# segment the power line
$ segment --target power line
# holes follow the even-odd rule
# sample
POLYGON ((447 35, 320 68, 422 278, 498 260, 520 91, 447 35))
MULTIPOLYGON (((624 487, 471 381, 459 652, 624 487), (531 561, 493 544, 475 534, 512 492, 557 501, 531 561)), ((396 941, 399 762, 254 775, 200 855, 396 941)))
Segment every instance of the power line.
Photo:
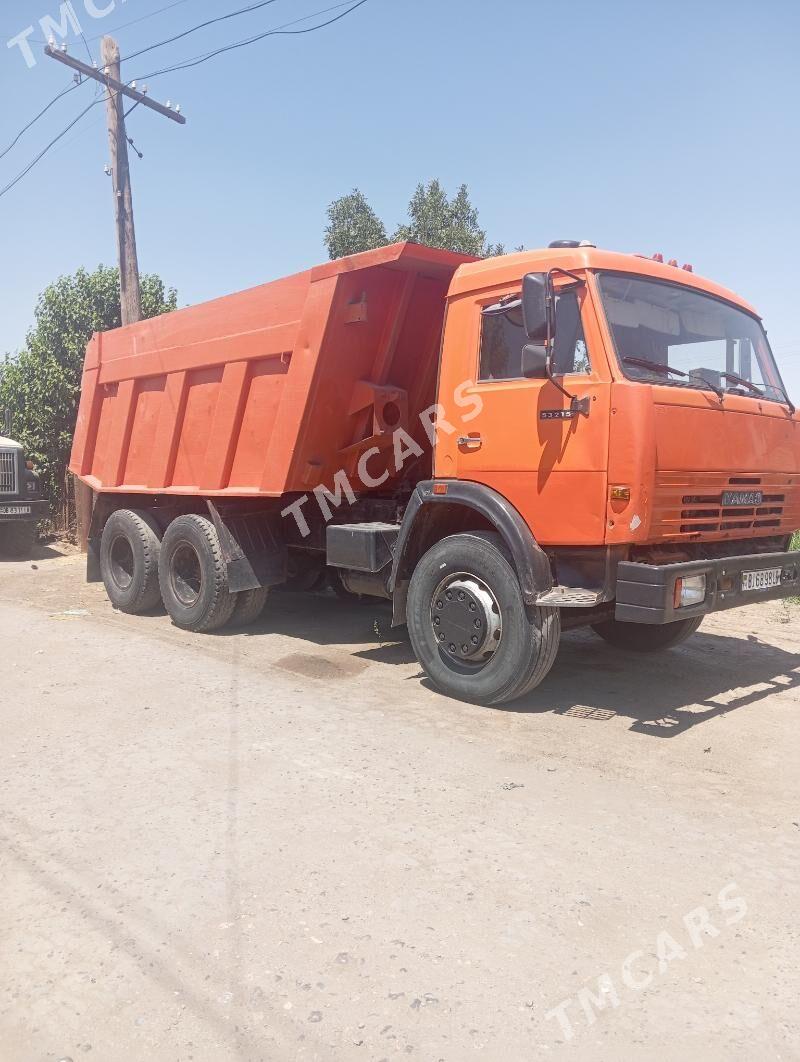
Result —
MULTIPOLYGON (((189 2, 189 0, 174 0, 176 1, 161 7, 154 11, 123 24, 111 28, 109 32, 116 33, 121 30, 140 23, 165 12, 189 2)), ((104 33, 91 38, 92 42, 100 40, 108 34, 104 33)))
POLYGON ((190 28, 172 37, 148 46, 126 57, 127 62, 149 52, 184 38, 200 30, 223 21, 254 11, 273 4, 277 0, 262 0, 249 6, 206 21, 190 28))
MULTIPOLYGON (((121 30, 140 23, 191 1, 189 0, 175 0, 175 2, 166 5, 159 8, 154 11, 127 22, 111 28, 108 32, 115 33, 121 30)), ((46 45, 48 42, 40 38, 28 37, 28 42, 37 44, 46 45)), ((104 32, 87 39, 92 43, 100 40, 108 34, 104 32)), ((82 38, 84 34, 79 34, 82 38)))
POLYGON ((298 35, 307 34, 325 28, 342 19, 367 2, 367 0, 359 0, 338 15, 322 23, 299 30, 290 30, 283 27, 294 25, 324 13, 345 6, 341 3, 284 24, 280 27, 258 34, 254 36, 222 47, 213 51, 173 65, 137 78, 139 80, 145 81, 165 74, 198 66, 220 55, 252 44, 274 35, 298 35))
POLYGON ((0 154, 0 159, 4 158, 13 148, 27 131, 38 121, 61 99, 69 93, 75 90, 79 85, 73 84, 58 94, 30 121, 23 127, 11 142, 0 154))
MULTIPOLYGON (((281 35, 289 27, 312 18, 343 7, 348 0, 344 2, 312 13, 303 17, 281 25, 273 30, 225 47, 214 52, 208 53, 147 76, 152 77, 176 70, 185 69, 209 60, 219 54, 238 47, 242 47, 271 35, 281 35)), ((10 143, 0 154, 0 159, 4 158, 16 145, 25 133, 34 125, 62 98, 80 86, 73 84, 58 94, 29 122, 21 129, 10 143)), ((360 0, 360 2, 351 7, 336 18, 318 26, 310 27, 306 30, 292 31, 296 33, 307 33, 322 28, 343 17, 367 0, 360 0)), ((142 21, 184 3, 189 0, 178 0, 176 2, 126 24, 128 26, 142 21)), ((275 0, 261 0, 263 2, 211 21, 214 22, 265 6, 265 4, 275 2, 275 0)), ((134 56, 143 54, 134 52, 134 56)), ((100 38, 94 37, 92 41, 100 38)), ((161 46, 157 44, 153 48, 161 46)), ((190 30, 186 33, 194 32, 190 30)))
MULTIPOLYGON (((199 65, 217 56, 259 41, 274 35, 302 35, 320 30, 339 21, 367 2, 367 0, 358 0, 344 11, 322 23, 299 30, 293 30, 286 28, 344 6, 342 3, 317 11, 276 28, 228 45, 194 58, 137 79, 142 80, 185 69, 199 65)), ((21 181, 41 160, 94 106, 103 101, 101 97, 95 99, 64 129, 7 185, 0 192, 0 199, 21 181)), ((0 157, 1 158, 16 144, 23 134, 59 100, 79 86, 75 83, 58 95, 22 130, 0 157)), ((255 6, 266 6, 263 3, 255 6)))
POLYGON ((103 101, 102 99, 93 99, 91 103, 64 129, 8 184, 0 190, 0 198, 16 186, 41 160, 94 106, 103 101))

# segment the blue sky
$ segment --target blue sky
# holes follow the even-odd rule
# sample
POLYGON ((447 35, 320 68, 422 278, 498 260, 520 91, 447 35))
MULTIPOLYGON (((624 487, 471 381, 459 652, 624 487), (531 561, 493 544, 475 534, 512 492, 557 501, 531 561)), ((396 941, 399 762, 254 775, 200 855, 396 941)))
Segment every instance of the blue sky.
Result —
MULTIPOLYGON (((745 295, 762 312, 790 391, 800 400, 800 339, 795 322, 800 234, 798 203, 800 76, 795 49, 800 35, 800 5, 793 0, 756 3, 734 0, 546 3, 533 0, 370 0, 359 11, 316 35, 271 38, 193 69, 150 80, 152 96, 180 102, 190 121, 182 128, 140 108, 131 116, 128 131, 145 157, 132 160, 140 265, 178 288, 181 305, 240 289, 325 260, 322 238, 327 202, 358 185, 390 227, 401 220, 416 182, 436 176, 452 190, 465 181, 491 240, 534 247, 562 237, 589 238, 607 248, 672 256, 745 295)), ((40 290, 59 274, 116 260, 103 108, 99 105, 13 190, 0 200, 3 255, 0 294, 0 352, 22 344, 40 290)), ((68 70, 44 57, 28 70, 19 48, 0 45, 0 149, 70 79, 68 70)), ((277 0, 267 8, 203 31, 122 67, 129 79, 327 7, 336 0, 277 0)), ((242 5, 246 0, 184 0, 177 6, 118 31, 123 56, 242 5)), ((59 103, 0 163, 1 188, 90 101, 92 89, 86 85, 59 103)), ((72 0, 93 53, 98 54, 97 36, 164 8, 170 0, 115 0, 115 9, 100 20, 87 15, 87 0, 72 0)), ((6 41, 42 17, 57 14, 60 0, 5 0, 0 18, 0 36, 6 41)), ((69 51, 85 57, 84 44, 72 37, 69 51)))

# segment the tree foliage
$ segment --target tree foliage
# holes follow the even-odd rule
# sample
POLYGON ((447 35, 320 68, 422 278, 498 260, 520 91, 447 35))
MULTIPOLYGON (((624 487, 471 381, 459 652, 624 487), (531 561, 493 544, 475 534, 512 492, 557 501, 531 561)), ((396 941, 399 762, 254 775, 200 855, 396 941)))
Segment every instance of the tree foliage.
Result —
POLYGON ((486 232, 479 227, 477 210, 470 202, 466 185, 462 185, 451 201, 438 180, 434 179, 425 184, 419 183, 408 206, 408 223, 399 225, 394 236, 394 240, 411 240, 428 245, 480 257, 486 253, 486 232))
MULTIPOLYGON (((66 468, 69 458, 76 417, 86 345, 94 332, 108 330, 121 326, 121 314, 118 269, 99 266, 93 273, 80 268, 73 276, 63 276, 41 293, 35 312, 35 323, 27 337, 25 349, 14 358, 8 356, 0 372, 0 408, 6 407, 12 410, 14 437, 22 443, 42 477, 44 488, 55 507, 63 500, 66 468)), ((166 288, 158 276, 146 275, 141 278, 143 316, 149 318, 176 309, 177 292, 166 288)))
POLYGON ((366 250, 392 242, 409 240, 483 258, 504 253, 503 244, 487 244, 485 231, 480 227, 477 210, 471 202, 466 184, 462 184, 451 200, 437 178, 417 185, 408 207, 408 220, 398 226, 390 238, 388 231, 359 189, 331 203, 327 210, 328 222, 325 232, 325 242, 332 259, 366 250))
POLYGON ((359 190, 355 188, 351 193, 333 201, 327 209, 328 224, 326 228, 324 238, 331 260, 385 245, 388 241, 385 227, 359 190))

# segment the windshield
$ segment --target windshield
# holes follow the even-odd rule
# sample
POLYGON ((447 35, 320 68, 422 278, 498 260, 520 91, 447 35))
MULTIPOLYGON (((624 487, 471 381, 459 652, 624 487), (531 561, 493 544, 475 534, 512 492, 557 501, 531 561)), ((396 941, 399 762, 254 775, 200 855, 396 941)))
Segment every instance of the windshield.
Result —
POLYGON ((785 401, 783 386, 763 328, 756 318, 726 302, 678 284, 639 278, 626 274, 600 273, 599 282, 606 315, 621 366, 627 378, 649 383, 657 382, 678 386, 765 397, 777 401, 785 401))

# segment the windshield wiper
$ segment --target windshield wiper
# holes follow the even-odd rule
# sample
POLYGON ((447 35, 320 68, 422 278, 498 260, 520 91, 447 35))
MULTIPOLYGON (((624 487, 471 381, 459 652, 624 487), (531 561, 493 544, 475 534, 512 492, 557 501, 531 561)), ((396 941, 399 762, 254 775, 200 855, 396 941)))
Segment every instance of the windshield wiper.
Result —
POLYGON ((732 381, 745 387, 760 397, 764 397, 764 393, 761 388, 737 374, 726 371, 721 371, 719 375, 724 378, 732 381))
MULTIPOLYGON (((742 377, 737 374, 725 371, 720 373, 722 377, 729 379, 747 388, 760 397, 765 397, 765 393, 763 389, 742 377)), ((781 395, 792 414, 796 413, 796 408, 783 388, 776 385, 764 385, 776 391, 781 395)))
POLYGON ((626 363, 648 368, 666 375, 673 373, 680 376, 686 375, 683 371, 676 369, 664 363, 660 363, 643 358, 634 356, 625 356, 622 360, 626 363))
POLYGON ((632 356, 622 358, 623 362, 647 368, 665 375, 674 375, 686 379, 693 379, 702 382, 707 388, 712 390, 723 401, 725 392, 712 383, 705 377, 695 372, 685 372, 667 364, 655 362, 648 359, 632 356))

